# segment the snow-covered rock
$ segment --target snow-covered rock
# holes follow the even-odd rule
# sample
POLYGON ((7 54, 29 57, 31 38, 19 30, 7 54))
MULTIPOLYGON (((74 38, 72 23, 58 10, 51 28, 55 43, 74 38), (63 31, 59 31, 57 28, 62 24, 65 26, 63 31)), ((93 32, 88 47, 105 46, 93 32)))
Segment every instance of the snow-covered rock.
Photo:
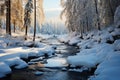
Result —
POLYGON ((115 28, 113 32, 109 34, 111 34, 113 36, 114 40, 120 39, 120 28, 115 28))
POLYGON ((93 47, 93 46, 97 44, 98 43, 94 42, 94 40, 82 40, 82 41, 77 44, 77 45, 81 50, 84 49, 89 49, 93 47))
POLYGON ((45 67, 58 68, 62 67, 66 67, 67 66, 67 62, 66 59, 62 58, 52 58, 54 59, 49 59, 47 60, 47 64, 45 64, 45 67))
POLYGON ((98 58, 95 56, 91 54, 90 55, 86 55, 76 56, 72 56, 68 57, 67 62, 70 64, 77 66, 85 66, 89 68, 94 67, 96 66, 98 62, 98 58))
POLYGON ((114 43, 114 48, 115 50, 120 51, 120 38, 118 41, 117 39, 114 43))
POLYGON ((76 37, 70 39, 69 42, 70 45, 74 45, 81 41, 80 38, 80 36, 76 36, 76 37))
POLYGON ((37 71, 33 73, 37 76, 43 75, 43 72, 37 71))
POLYGON ((40 58, 31 59, 30 62, 42 61, 43 59, 43 57, 38 57, 40 58))
POLYGON ((10 66, 15 66, 16 69, 20 69, 24 68, 28 66, 26 62, 20 59, 19 57, 17 57, 13 58, 4 60, 5 63, 10 66))
POLYGON ((5 64, 4 62, 0 62, 0 78, 3 77, 7 76, 5 75, 11 73, 11 69, 10 69, 9 65, 5 64))
POLYGON ((46 53, 49 57, 50 56, 56 51, 50 46, 44 46, 46 47, 39 48, 35 48, 21 47, 12 48, 0 49, 0 71, 3 71, 1 72, 0 73, 0 77, 4 77, 6 74, 10 73, 11 69, 10 68, 11 66, 15 66, 16 69, 21 69, 27 67, 28 65, 26 62, 21 59, 22 58, 35 57, 44 56, 46 53), (3 66, 4 68, 4 65, 6 69, 2 69, 3 66), (2 73, 3 72, 5 73, 2 73))

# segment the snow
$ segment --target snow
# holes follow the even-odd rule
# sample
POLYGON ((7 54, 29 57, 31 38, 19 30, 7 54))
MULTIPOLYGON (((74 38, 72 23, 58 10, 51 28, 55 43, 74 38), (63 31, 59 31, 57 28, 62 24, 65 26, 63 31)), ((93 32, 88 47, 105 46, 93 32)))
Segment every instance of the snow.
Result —
POLYGON ((84 70, 88 70, 88 68, 84 66, 85 67, 82 67, 79 69, 80 68, 76 69, 69 69, 68 71, 80 72, 83 72, 84 70))
POLYGON ((101 62, 105 60, 107 56, 114 52, 113 45, 105 43, 98 45, 97 50, 98 48, 98 51, 96 55, 99 60, 99 62, 101 62))
POLYGON ((81 42, 77 44, 78 47, 82 50, 83 49, 90 48, 94 47, 92 46, 97 44, 96 43, 95 44, 93 40, 87 40, 83 41, 83 39, 81 42))
MULTIPOLYGON (((120 78, 119 76, 120 72, 120 63, 119 65, 120 59, 120 41, 119 37, 115 39, 114 40, 114 36, 119 36, 120 34, 119 32, 120 30, 119 28, 114 28, 114 29, 110 27, 110 28, 99 31, 94 34, 94 31, 86 34, 85 33, 82 40, 80 37, 80 35, 76 35, 76 33, 75 32, 68 35, 56 36, 61 42, 67 43, 70 45, 76 45, 80 48, 79 51, 81 51, 75 54, 77 55, 67 57, 67 59, 63 58, 56 57, 47 59, 47 63, 43 65, 45 66, 43 67, 52 68, 60 68, 64 70, 66 70, 64 68, 68 66, 69 64, 74 67, 79 66, 83 68, 79 69, 71 69, 68 71, 74 71, 81 72, 87 69, 96 68, 94 75, 89 78, 91 80, 119 80, 120 78), (114 43, 107 43, 107 41, 111 41, 114 43)), ((57 47, 57 45, 53 45, 51 46, 44 43, 42 43, 39 41, 39 37, 35 43, 36 46, 34 47, 28 47, 34 43, 30 41, 30 39, 26 41, 24 41, 22 37, 13 37, 1 35, 0 40, 0 78, 3 77, 12 72, 11 67, 14 66, 14 68, 19 69, 25 68, 29 65, 28 64, 33 64, 37 62, 35 61, 43 60, 43 57, 41 56, 49 55, 47 56, 52 56, 53 53, 55 53, 55 49, 53 49, 57 47), (33 59, 27 64, 26 62, 21 59, 25 58, 29 58, 30 57, 37 57, 39 58, 33 59), (16 39, 19 38, 18 40, 16 39)), ((53 38, 54 36, 46 36, 40 35, 41 37, 41 41, 42 39, 46 40, 48 39, 51 41, 53 41, 49 39, 52 37, 53 38)), ((33 74, 38 75, 40 75, 44 73, 37 71, 33 74)), ((58 42, 53 40, 54 41, 50 43, 54 44, 58 44, 58 42)))
POLYGON ((43 57, 39 57, 39 58, 29 60, 32 62, 40 61, 43 60, 43 57))
POLYGON ((0 48, 1 52, 4 52, 2 53, 0 53, 0 62, 3 62, 9 66, 10 66, 10 67, 15 65, 15 68, 18 69, 24 68, 28 66, 26 62, 21 59, 22 58, 34 57, 43 56, 46 54, 48 54, 48 56, 52 55, 54 53, 54 49, 53 48, 49 46, 46 46, 42 48, 33 48, 21 47, 15 48, 5 49, 1 49, 0 48))
POLYGON ((119 65, 120 59, 120 51, 116 52, 115 52, 110 55, 109 56, 108 58, 99 65, 98 66, 96 71, 95 72, 95 76, 91 76, 90 80, 119 80, 120 78, 119 73, 120 75, 120 63, 119 65))
POLYGON ((33 73, 37 76, 43 75, 43 72, 37 71, 33 73))
MULTIPOLYGON (((96 32, 92 31, 94 32, 87 33, 87 35, 84 35, 83 39, 78 39, 81 41, 77 42, 77 46, 80 48, 80 52, 73 56, 69 56, 67 59, 67 63, 71 65, 72 66, 76 66, 85 67, 89 69, 93 68, 94 67, 98 68, 95 71, 94 75, 89 78, 89 80, 119 80, 120 78, 119 73, 120 75, 120 63, 119 65, 120 59, 120 37, 119 39, 120 33, 120 28, 114 27, 109 27, 109 28, 96 32), (113 42, 111 43, 107 42, 109 41, 113 42), (94 34, 95 33, 97 34, 94 34)), ((68 35, 68 37, 67 36, 63 37, 62 38, 64 39, 60 39, 71 45, 69 42, 76 41, 77 41, 77 39, 75 35, 74 35, 75 37, 68 35), (68 38, 66 39, 65 37, 66 37, 68 38)), ((70 69, 70 71, 76 71, 81 72, 85 70, 80 69, 70 69)))
POLYGON ((0 62, 0 78, 5 76, 7 74, 11 73, 11 70, 9 66, 3 62, 0 62))
MULTIPOLYGON (((16 69, 20 69, 24 68, 28 66, 26 62, 22 60, 18 57, 13 57, 15 58, 5 59, 4 61, 7 65, 11 66, 15 66, 16 69)), ((3 61, 3 60, 2 59, 2 61, 3 61)))
POLYGON ((70 35, 63 35, 58 37, 61 43, 62 42, 66 43, 72 38, 68 36, 70 35))
POLYGON ((105 58, 106 60, 107 55, 109 55, 111 51, 112 54, 113 50, 113 46, 109 44, 105 43, 101 44, 97 44, 94 48, 90 49, 84 49, 80 52, 76 54, 78 55, 73 56, 69 56, 67 59, 68 63, 72 65, 79 66, 85 66, 89 68, 96 67, 96 65, 103 61, 105 58), (109 49, 109 53, 108 51, 109 49))
POLYGON ((49 67, 53 68, 54 67, 55 68, 66 67, 67 65, 66 59, 62 58, 51 58, 53 59, 48 59, 47 62, 47 64, 45 64, 45 67, 49 67))
POLYGON ((117 29, 118 28, 114 29, 114 31, 110 34, 113 36, 120 35, 120 29, 119 28, 117 29))
POLYGON ((118 50, 116 51, 120 50, 120 39, 118 40, 117 40, 114 42, 115 50, 118 50))
POLYGON ((78 43, 79 41, 80 43, 80 38, 79 37, 81 36, 77 36, 73 38, 69 41, 70 46, 71 45, 73 45, 78 43))
POLYGON ((78 33, 74 32, 72 33, 60 36, 57 38, 62 42, 67 43, 71 45, 73 45, 79 42, 80 42, 80 38, 79 37, 81 36, 77 35, 79 36, 74 36, 78 33))
POLYGON ((33 44, 34 43, 30 40, 32 39, 30 38, 26 41, 24 41, 24 37, 20 37, 24 35, 22 34, 19 35, 19 33, 14 33, 12 37, 10 36, 1 34, 0 39, 0 78, 3 77, 4 77, 8 74, 12 72, 11 67, 13 67, 17 69, 20 69, 28 67, 28 64, 24 61, 21 59, 26 59, 30 57, 38 57, 43 56, 47 54, 49 56, 51 56, 55 51, 55 49, 53 47, 46 44, 40 42, 39 39, 36 39, 35 45, 38 45, 35 47, 27 47, 33 44))
POLYGON ((72 56, 68 57, 67 61, 69 62, 67 63, 77 66, 85 66, 89 68, 94 67, 97 63, 97 59, 98 61, 97 57, 90 54, 91 55, 86 55, 76 56, 72 56))

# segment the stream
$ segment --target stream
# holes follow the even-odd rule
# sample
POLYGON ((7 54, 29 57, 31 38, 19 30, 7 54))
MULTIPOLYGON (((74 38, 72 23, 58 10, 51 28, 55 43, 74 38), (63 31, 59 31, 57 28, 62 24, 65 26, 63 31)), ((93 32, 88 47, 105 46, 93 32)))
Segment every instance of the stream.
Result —
MULTIPOLYGON (((24 69, 20 70, 13 69, 13 70, 12 74, 11 74, 6 77, 2 79, 0 79, 1 80, 86 80, 90 77, 89 76, 93 74, 93 72, 87 71, 80 72, 72 71, 67 70, 65 67, 44 67, 43 66, 41 63, 39 63, 40 61, 35 62, 39 64, 28 65, 30 66, 29 67, 24 69), (66 69, 64 70, 63 68, 64 68, 66 69), (36 73, 38 72, 39 74, 36 73)), ((46 44, 52 45, 56 46, 56 49, 55 56, 49 58, 45 58, 41 61, 43 61, 43 63, 45 63, 44 60, 52 59, 54 62, 54 59, 65 59, 65 61, 67 57, 72 55, 76 55, 74 54, 80 51, 76 48, 78 47, 68 45, 63 43, 61 43, 55 38, 49 38, 51 39, 40 41, 46 44)))

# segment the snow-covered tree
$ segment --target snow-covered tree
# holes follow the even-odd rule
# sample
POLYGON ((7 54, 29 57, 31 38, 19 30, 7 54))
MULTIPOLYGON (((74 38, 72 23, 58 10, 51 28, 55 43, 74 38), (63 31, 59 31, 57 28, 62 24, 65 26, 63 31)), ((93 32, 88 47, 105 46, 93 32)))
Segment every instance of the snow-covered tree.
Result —
POLYGON ((31 25, 31 21, 32 17, 31 19, 31 14, 33 11, 33 1, 32 0, 28 0, 28 1, 25 7, 25 11, 23 12, 25 12, 24 17, 24 21, 25 33, 25 39, 27 39, 27 33, 28 27, 32 26, 31 25))
POLYGON ((117 8, 115 12, 114 21, 114 23, 116 27, 120 27, 120 6, 118 7, 117 8))
POLYGON ((111 24, 113 24, 114 20, 114 16, 116 8, 120 5, 120 0, 98 0, 98 5, 99 13, 100 23, 101 27, 107 26, 111 24))
POLYGON ((95 14, 91 14, 95 12, 92 10, 93 6, 93 2, 88 0, 68 0, 64 2, 65 1, 61 0, 63 1, 61 2, 64 9, 61 15, 63 15, 63 13, 66 17, 66 24, 70 32, 73 31, 71 32, 75 31, 80 32, 82 36, 82 32, 83 33, 87 31, 89 31, 90 28, 88 27, 93 27, 94 15, 95 14))
POLYGON ((14 33, 15 31, 16 26, 18 26, 20 28, 24 27, 23 26, 23 7, 22 0, 12 0, 11 3, 11 22, 14 26, 14 33))
POLYGON ((117 6, 120 5, 120 0, 61 0, 61 4, 64 9, 63 10, 61 14, 62 15, 64 14, 66 18, 66 24, 70 32, 74 32, 74 31, 78 33, 81 33, 81 35, 85 32, 89 31, 90 30, 94 30, 92 29, 97 28, 99 31, 103 26, 107 26, 113 23, 114 14, 117 6))
POLYGON ((0 3, 0 29, 2 26, 2 20, 5 15, 5 6, 4 1, 0 1, 1 5, 0 3))
POLYGON ((43 1, 45 0, 36 0, 36 11, 37 21, 39 24, 40 26, 44 21, 45 17, 43 7, 43 1))

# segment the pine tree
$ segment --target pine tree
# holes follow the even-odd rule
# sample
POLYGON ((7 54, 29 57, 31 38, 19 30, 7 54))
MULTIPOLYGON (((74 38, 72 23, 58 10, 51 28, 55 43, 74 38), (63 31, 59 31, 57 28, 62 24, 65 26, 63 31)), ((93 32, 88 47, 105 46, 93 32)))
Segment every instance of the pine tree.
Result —
POLYGON ((28 0, 28 1, 25 7, 25 11, 23 12, 25 12, 24 17, 24 21, 25 33, 25 41, 27 38, 27 31, 29 26, 30 28, 31 24, 31 14, 33 10, 33 1, 32 0, 28 0))

